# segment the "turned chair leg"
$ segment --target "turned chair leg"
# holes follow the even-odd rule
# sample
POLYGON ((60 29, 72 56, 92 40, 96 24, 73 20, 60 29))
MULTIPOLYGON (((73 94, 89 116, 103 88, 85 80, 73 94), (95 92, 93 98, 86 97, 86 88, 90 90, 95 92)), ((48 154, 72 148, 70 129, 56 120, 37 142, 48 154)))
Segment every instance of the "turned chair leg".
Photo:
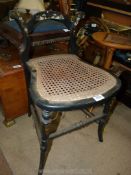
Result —
POLYGON ((40 129, 40 159, 39 166, 38 175, 42 175, 43 173, 43 172, 45 165, 47 157, 48 153, 47 155, 48 143, 48 137, 49 137, 46 131, 46 126, 47 128, 49 121, 50 123, 50 113, 48 111, 44 111, 43 110, 42 115, 41 119, 43 120, 43 123, 40 122, 40 126, 41 125, 39 129, 40 129))
POLYGON ((46 162, 46 158, 47 146, 48 145, 47 140, 44 135, 44 138, 41 139, 40 150, 40 159, 39 168, 38 175, 42 175, 43 173, 44 167, 46 162))
POLYGON ((46 124, 43 123, 39 129, 40 129, 41 136, 40 141, 41 145, 40 143, 40 157, 39 168, 38 175, 42 175, 44 170, 45 165, 47 158, 52 146, 53 141, 54 140, 49 138, 51 133, 56 132, 57 129, 59 125, 60 120, 62 113, 60 112, 56 112, 52 113, 51 117, 50 114, 50 113, 46 111, 44 111, 43 116, 44 114, 43 119, 44 117, 44 122, 46 122, 46 124), (50 117, 52 118, 52 122, 50 122, 50 117))

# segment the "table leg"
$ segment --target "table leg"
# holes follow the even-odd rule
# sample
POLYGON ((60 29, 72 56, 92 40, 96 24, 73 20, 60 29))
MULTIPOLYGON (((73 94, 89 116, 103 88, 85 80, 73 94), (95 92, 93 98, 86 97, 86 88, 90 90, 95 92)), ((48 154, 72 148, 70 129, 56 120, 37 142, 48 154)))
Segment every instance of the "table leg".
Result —
POLYGON ((10 127, 14 125, 16 123, 15 120, 8 121, 4 120, 3 123, 4 123, 6 127, 10 127))
POLYGON ((105 59, 104 67, 105 69, 109 69, 112 63, 112 60, 113 54, 115 50, 114 48, 107 48, 106 61, 105 59))

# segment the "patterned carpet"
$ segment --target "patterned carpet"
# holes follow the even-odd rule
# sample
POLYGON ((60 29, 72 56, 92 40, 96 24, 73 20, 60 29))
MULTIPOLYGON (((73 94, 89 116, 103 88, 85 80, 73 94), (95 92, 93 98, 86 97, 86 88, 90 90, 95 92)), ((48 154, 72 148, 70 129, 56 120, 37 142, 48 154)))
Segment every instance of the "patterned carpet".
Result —
POLYGON ((0 148, 0 175, 13 175, 12 171, 11 170, 5 157, 4 156, 2 151, 1 150, 0 148))

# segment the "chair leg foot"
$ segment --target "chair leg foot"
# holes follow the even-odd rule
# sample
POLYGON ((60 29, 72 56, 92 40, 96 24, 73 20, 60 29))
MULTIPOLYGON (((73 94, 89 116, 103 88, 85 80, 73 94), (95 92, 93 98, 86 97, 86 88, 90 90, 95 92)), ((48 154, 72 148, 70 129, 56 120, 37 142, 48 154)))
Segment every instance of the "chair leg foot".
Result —
POLYGON ((38 173, 38 175, 42 175, 43 174, 43 170, 39 170, 38 173))
POLYGON ((105 124, 103 121, 100 121, 98 127, 98 137, 100 142, 103 142, 103 135, 105 124))
POLYGON ((47 141, 41 141, 40 154, 40 161, 39 166, 38 175, 42 175, 43 173, 44 168, 46 160, 46 155, 47 145, 47 141))

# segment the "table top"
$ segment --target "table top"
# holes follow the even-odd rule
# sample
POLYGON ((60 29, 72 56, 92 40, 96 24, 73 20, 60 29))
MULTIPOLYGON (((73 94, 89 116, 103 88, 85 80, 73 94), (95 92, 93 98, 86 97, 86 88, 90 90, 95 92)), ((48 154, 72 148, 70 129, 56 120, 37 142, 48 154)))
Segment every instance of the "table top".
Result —
POLYGON ((7 48, 0 48, 0 80, 3 77, 7 75, 9 75, 16 72, 17 71, 23 71, 23 69, 21 63, 20 58, 18 54, 18 51, 13 47, 9 47, 7 48))
POLYGON ((108 48, 118 49, 131 50, 131 38, 125 37, 127 36, 122 36, 116 33, 99 32, 98 32, 95 32, 92 36, 95 41, 99 44, 103 46, 110 47, 108 48))

